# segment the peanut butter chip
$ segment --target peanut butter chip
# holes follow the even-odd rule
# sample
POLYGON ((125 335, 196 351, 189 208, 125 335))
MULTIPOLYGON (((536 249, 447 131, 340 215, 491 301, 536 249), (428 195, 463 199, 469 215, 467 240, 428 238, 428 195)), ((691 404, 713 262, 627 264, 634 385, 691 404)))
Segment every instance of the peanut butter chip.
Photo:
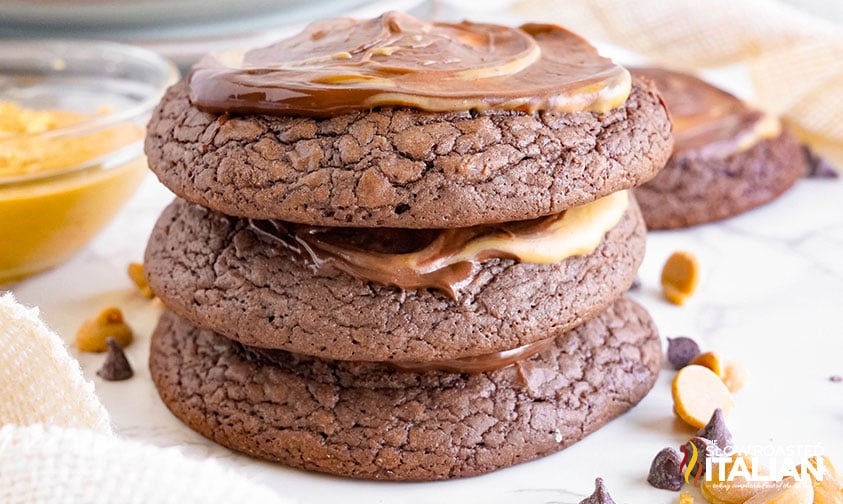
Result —
POLYGON ((747 379, 748 374, 745 368, 738 363, 725 359, 721 354, 714 352, 707 352, 699 355, 690 361, 690 364, 700 365, 708 368, 718 375, 731 392, 735 392, 743 387, 747 379))
POLYGON ((110 307, 103 310, 96 316, 84 322, 77 332, 76 339, 76 345, 81 351, 92 352, 104 352, 108 350, 107 339, 112 338, 118 342, 122 348, 131 344, 133 337, 132 329, 125 323, 122 312, 118 308, 110 307))
POLYGON ((734 402, 731 394, 720 378, 708 368, 698 365, 689 365, 679 370, 673 380, 672 389, 675 413, 690 426, 698 429, 704 426, 711 417, 716 409, 720 408, 726 416, 734 406, 734 402))
POLYGON ((689 364, 704 366, 716 374, 722 379, 725 367, 722 356, 715 352, 707 352, 698 355, 689 362, 689 364))
POLYGON ((146 278, 143 265, 139 263, 130 263, 128 267, 128 275, 137 287, 146 298, 151 299, 155 297, 154 293, 149 286, 146 278))
POLYGON ((729 362, 726 366, 722 378, 724 383, 731 392, 735 392, 743 388, 748 378, 748 373, 745 367, 735 362, 729 362))
MULTIPOLYGON (((843 480, 837 472, 830 458, 825 456, 811 457, 808 462, 812 468, 821 469, 821 476, 810 471, 806 471, 810 477, 814 492, 813 504, 839 504, 843 503, 843 480)), ((803 474, 801 466, 796 469, 798 474, 803 474)))
MULTIPOLYGON (((730 460, 712 465, 711 474, 701 481, 700 490, 704 498, 712 504, 742 504, 756 494, 771 488, 778 483, 772 481, 750 480, 743 475, 753 473, 753 459, 748 455, 735 453, 730 456, 730 460)), ((756 468, 755 473, 763 475, 766 474, 756 468)))
POLYGON ((772 488, 759 492, 743 503, 745 504, 810 504, 814 503, 814 490, 810 478, 798 479, 791 477, 786 477, 779 484, 772 488))
POLYGON ((674 304, 680 305, 684 305, 696 289, 699 281, 699 267, 697 259, 691 252, 679 251, 672 254, 666 262, 662 270, 661 281, 664 294, 667 300, 674 304))
POLYGON ((605 486, 602 478, 596 478, 595 483, 595 490, 592 495, 582 500, 579 504, 615 504, 615 502, 609 494, 605 486))

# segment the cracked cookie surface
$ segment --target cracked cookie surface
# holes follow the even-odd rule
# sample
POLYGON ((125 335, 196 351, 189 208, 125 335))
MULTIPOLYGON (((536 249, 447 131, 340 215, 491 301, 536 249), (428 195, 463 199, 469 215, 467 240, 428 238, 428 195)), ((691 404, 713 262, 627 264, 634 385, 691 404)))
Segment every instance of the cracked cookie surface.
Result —
POLYGON ((263 240, 249 228, 247 219, 234 218, 178 199, 163 212, 150 238, 144 263, 150 286, 168 308, 196 324, 252 346, 281 349, 330 359, 376 361, 389 360, 418 361, 445 360, 506 350, 563 333, 596 316, 631 286, 645 251, 645 225, 633 197, 621 221, 607 232, 596 251, 552 264, 518 263, 509 259, 494 259, 482 262, 474 279, 460 291, 458 301, 432 290, 403 290, 364 282, 329 267, 314 272, 283 247, 263 240))
POLYGON ((357 478, 399 480, 434 480, 477 475, 556 452, 588 435, 641 400, 653 386, 661 364, 662 353, 657 331, 645 310, 623 296, 595 319, 555 339, 553 344, 533 357, 502 369, 480 374, 412 373, 395 371, 383 364, 330 361, 277 351, 255 353, 213 332, 199 329, 171 312, 164 312, 152 337, 150 369, 161 398, 174 414, 194 430, 224 446, 258 457, 300 468, 357 478))
POLYGON ((634 191, 649 229, 676 229, 716 221, 737 215, 772 201, 787 190, 805 173, 806 165, 802 144, 787 130, 775 138, 762 140, 750 149, 723 158, 705 157, 680 153, 672 157, 662 171, 654 178, 634 191))
POLYGON ((168 90, 149 122, 146 148, 149 164, 160 180, 180 197, 227 214, 262 219, 276 219, 325 226, 444 228, 529 219, 552 214, 643 183, 653 177, 668 159, 672 146, 669 117, 660 98, 649 81, 635 80, 627 103, 603 114, 589 112, 529 114, 505 111, 432 113, 403 108, 385 108, 322 119, 276 116, 230 116, 203 113, 191 105, 184 80, 168 90))

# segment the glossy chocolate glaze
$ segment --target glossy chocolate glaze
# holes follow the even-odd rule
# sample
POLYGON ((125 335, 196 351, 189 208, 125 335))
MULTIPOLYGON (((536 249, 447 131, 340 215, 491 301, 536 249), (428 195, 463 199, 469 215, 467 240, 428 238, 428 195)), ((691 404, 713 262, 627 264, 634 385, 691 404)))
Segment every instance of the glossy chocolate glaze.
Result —
POLYGON ((655 82, 672 117, 674 134, 674 153, 695 154, 708 157, 725 157, 750 147, 762 139, 778 136, 780 129, 778 120, 729 93, 690 75, 660 68, 631 68, 633 75, 643 76, 655 82))
POLYGON ((553 337, 528 344, 512 349, 483 355, 440 361, 418 362, 387 362, 386 364, 400 371, 411 372, 421 372, 438 371, 454 373, 476 373, 487 372, 506 367, 529 358, 547 348, 553 341, 553 337))
MULTIPOLYGON (((385 366, 397 371, 417 373, 432 372, 461 373, 472 374, 492 371, 506 367, 527 359, 549 347, 553 342, 555 338, 548 338, 512 349, 478 356, 439 361, 417 362, 392 361, 376 362, 359 362, 360 365, 385 366)), ((297 355, 283 350, 252 347, 240 345, 246 357, 283 366, 290 358, 297 355)))
POLYGON ((402 13, 390 12, 368 21, 343 18, 314 22, 299 34, 264 48, 205 56, 194 68, 189 77, 192 104, 202 110, 217 113, 299 115, 323 117, 381 106, 404 106, 435 112, 496 109, 530 112, 543 111, 572 112, 585 110, 600 112, 615 108, 627 99, 632 81, 627 70, 600 56, 584 39, 556 25, 530 24, 517 28, 477 23, 428 23, 402 13))
POLYGON ((624 190, 591 203, 570 209, 560 214, 525 221, 439 230, 421 230, 386 228, 328 228, 268 220, 250 220, 250 229, 262 238, 281 245, 316 271, 326 267, 332 267, 360 279, 407 290, 434 288, 456 299, 460 288, 472 281, 480 263, 490 259, 514 259, 522 262, 553 263, 571 256, 590 253, 599 245, 605 233, 620 221, 629 204, 629 196, 624 190))

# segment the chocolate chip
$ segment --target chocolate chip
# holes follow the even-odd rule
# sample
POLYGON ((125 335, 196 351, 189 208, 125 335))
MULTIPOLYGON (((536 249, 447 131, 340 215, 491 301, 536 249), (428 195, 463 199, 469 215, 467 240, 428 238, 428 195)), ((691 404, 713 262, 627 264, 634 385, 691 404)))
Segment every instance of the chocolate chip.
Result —
POLYGON ((663 449, 657 454, 652 462, 647 480, 650 484, 656 488, 675 491, 679 491, 682 487, 683 477, 681 469, 682 456, 673 448, 668 447, 663 449))
POLYGON ((674 369, 678 370, 684 367, 695 357, 700 354, 700 349, 697 343, 689 337, 678 337, 676 338, 668 338, 668 345, 667 356, 668 360, 674 369))
POLYGON ((837 375, 833 375, 829 377, 829 381, 836 383, 843 382, 843 376, 837 375))
POLYGON ((807 166, 806 177, 813 178, 834 179, 839 178, 840 175, 833 165, 829 161, 815 153, 812 149, 807 146, 802 146, 806 156, 807 166))
POLYGON ((609 494, 605 486, 602 478, 596 478, 595 483, 595 491, 588 497, 580 501, 579 504, 615 504, 615 502, 609 494))
POLYGON ((717 408, 713 413, 708 423, 697 432, 697 436, 711 441, 721 450, 727 451, 734 446, 733 436, 728 429, 721 409, 717 408))
POLYGON ((119 381, 128 379, 133 376, 133 371, 118 341, 109 337, 106 341, 108 349, 105 361, 102 367, 97 371, 97 375, 108 381, 119 381))
POLYGON ((636 276, 633 282, 629 288, 629 291, 636 291, 640 289, 641 287, 641 282, 640 277, 636 276))

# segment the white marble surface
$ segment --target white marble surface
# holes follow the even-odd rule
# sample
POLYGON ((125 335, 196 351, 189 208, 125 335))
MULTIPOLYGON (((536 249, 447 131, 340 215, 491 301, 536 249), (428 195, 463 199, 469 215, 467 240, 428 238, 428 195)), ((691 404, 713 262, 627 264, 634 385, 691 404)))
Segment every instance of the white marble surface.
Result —
MULTIPOLYGON (((741 362, 750 370, 750 382, 736 397, 737 405, 729 422, 739 443, 772 448, 820 447, 843 467, 843 383, 830 383, 829 377, 843 372, 843 181, 804 180, 774 203, 731 220, 684 231, 650 234, 647 255, 640 272, 642 288, 633 296, 650 310, 663 336, 688 335, 698 340, 705 350, 717 350, 741 362), (698 292, 686 307, 671 306, 660 297, 659 272, 666 257, 678 248, 694 252, 700 259, 704 276, 698 292)), ((127 353, 137 373, 129 382, 107 383, 94 376, 103 356, 74 352, 106 406, 120 435, 162 446, 178 446, 194 457, 211 457, 297 501, 305 503, 470 502, 576 503, 591 491, 595 476, 603 476, 618 503, 669 503, 678 500, 675 493, 653 489, 645 480, 651 458, 664 446, 679 446, 693 432, 674 419, 670 391, 671 370, 664 369, 653 391, 636 408, 574 446, 556 455, 481 477, 449 482, 408 484, 359 482, 312 474, 252 460, 211 443, 179 423, 159 401, 146 367, 149 339, 159 309, 135 291, 125 273, 128 262, 141 260, 145 242, 158 213, 172 197, 151 175, 115 221, 71 262, 51 271, 9 287, 24 304, 40 306, 43 317, 70 344, 80 323, 107 305, 121 306, 138 337, 127 353)))

